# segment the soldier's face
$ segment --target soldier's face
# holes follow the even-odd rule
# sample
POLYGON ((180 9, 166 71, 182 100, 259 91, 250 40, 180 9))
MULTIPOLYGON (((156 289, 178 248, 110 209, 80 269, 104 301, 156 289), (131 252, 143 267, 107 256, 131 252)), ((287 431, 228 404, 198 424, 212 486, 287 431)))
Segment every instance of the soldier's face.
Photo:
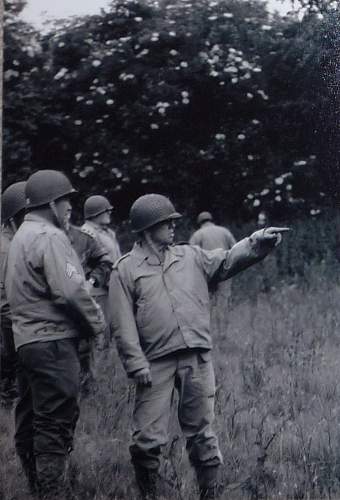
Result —
POLYGON ((160 223, 154 226, 149 230, 151 238, 156 244, 165 246, 170 245, 174 242, 175 230, 175 221, 170 219, 160 223))
POLYGON ((61 224, 64 228, 65 230, 69 230, 70 221, 72 210, 72 206, 69 198, 61 198, 55 202, 56 209, 58 214, 58 218, 61 224))
POLYGON ((111 221, 111 212, 109 211, 105 211, 97 216, 95 219, 96 222, 101 225, 109 225, 111 221))

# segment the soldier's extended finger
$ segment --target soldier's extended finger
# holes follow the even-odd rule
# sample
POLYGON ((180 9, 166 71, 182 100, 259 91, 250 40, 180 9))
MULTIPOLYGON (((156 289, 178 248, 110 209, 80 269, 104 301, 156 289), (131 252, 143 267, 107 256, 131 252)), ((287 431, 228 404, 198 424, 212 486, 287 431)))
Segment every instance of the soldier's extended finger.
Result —
POLYGON ((270 227, 266 229, 271 233, 280 233, 287 232, 291 231, 291 228, 287 227, 270 227))

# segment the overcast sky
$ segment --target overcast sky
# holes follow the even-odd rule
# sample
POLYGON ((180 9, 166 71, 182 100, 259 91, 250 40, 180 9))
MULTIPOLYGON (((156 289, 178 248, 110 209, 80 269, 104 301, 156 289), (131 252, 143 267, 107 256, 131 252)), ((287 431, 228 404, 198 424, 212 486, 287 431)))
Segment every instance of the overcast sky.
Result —
MULTIPOLYGON (((99 13, 101 8, 109 6, 110 0, 28 0, 27 5, 22 14, 25 21, 29 22, 39 27, 46 18, 61 18, 75 15, 92 14, 99 13)), ((284 14, 290 9, 291 4, 290 0, 268 0, 268 7, 272 10, 277 10, 284 14)))

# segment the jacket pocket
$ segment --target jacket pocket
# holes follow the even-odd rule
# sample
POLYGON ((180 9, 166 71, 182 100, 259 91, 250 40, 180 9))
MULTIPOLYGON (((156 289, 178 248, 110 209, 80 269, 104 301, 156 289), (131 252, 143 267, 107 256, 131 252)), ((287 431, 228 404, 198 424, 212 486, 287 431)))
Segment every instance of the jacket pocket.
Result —
POLYGON ((200 351, 198 354, 198 356, 199 362, 203 363, 207 363, 207 362, 212 360, 212 355, 210 350, 205 350, 207 351, 200 351))

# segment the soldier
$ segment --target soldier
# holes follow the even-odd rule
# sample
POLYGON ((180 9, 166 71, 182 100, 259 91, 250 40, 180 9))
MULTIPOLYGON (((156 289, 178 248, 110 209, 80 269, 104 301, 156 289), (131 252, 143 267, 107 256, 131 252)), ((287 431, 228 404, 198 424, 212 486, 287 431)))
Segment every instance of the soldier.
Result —
POLYGON ((106 197, 99 195, 94 195, 85 200, 84 207, 84 218, 86 222, 82 227, 82 229, 97 238, 98 240, 108 252, 111 259, 114 263, 121 255, 121 253, 115 232, 109 226, 111 222, 111 213, 114 207, 110 203, 106 197))
MULTIPOLYGON (((113 263, 107 251, 96 238, 81 228, 68 223, 66 231, 72 245, 78 256, 84 271, 89 292, 94 299, 102 308, 104 313, 103 304, 99 299, 105 293, 107 297, 108 289, 108 284, 113 263)), ((81 370, 81 394, 86 397, 90 392, 92 386, 95 379, 92 368, 93 358, 93 352, 91 342, 86 339, 82 339, 79 343, 79 350, 81 370)), ((105 336, 108 329, 106 327, 105 336)))
POLYGON ((179 422, 186 438, 189 458, 196 471, 201 498, 217 498, 217 475, 222 458, 217 439, 213 430, 215 382, 211 354, 212 342, 209 330, 209 303, 208 282, 212 279, 224 280, 262 259, 281 241, 281 232, 287 229, 271 228, 256 232, 238 243, 229 251, 221 249, 206 251, 197 246, 185 245, 173 245, 175 222, 181 216, 167 197, 157 194, 148 194, 137 199, 131 207, 130 218, 133 230, 139 237, 131 252, 122 257, 115 265, 110 279, 109 300, 112 315, 111 324, 116 337, 119 353, 127 374, 136 382, 136 396, 133 417, 133 433, 130 451, 138 485, 144 498, 157 498, 157 480, 161 450, 168 440, 167 432, 174 388, 179 392, 178 413, 179 422))
MULTIPOLYGON (((200 228, 190 237, 190 244, 197 245, 206 250, 213 250, 217 248, 221 248, 229 251, 236 242, 236 241, 230 230, 222 226, 215 224, 211 213, 207 211, 199 213, 197 220, 197 224, 200 228)), ((210 287, 211 293, 212 315, 212 323, 216 324, 216 328, 220 335, 225 330, 228 320, 228 312, 231 295, 231 280, 218 283, 211 283, 210 287)))
POLYGON ((217 248, 222 248, 228 250, 237 242, 231 232, 227 228, 215 224, 212 216, 210 212, 205 211, 200 213, 197 218, 197 224, 200 228, 190 237, 190 244, 197 245, 206 250, 213 250, 217 248))
POLYGON ((10 246, 5 276, 5 287, 10 306, 15 346, 18 357, 18 385, 19 397, 15 412, 16 430, 15 434, 16 450, 21 461, 32 491, 37 487, 40 499, 67 499, 68 489, 65 474, 67 457, 72 448, 74 432, 79 413, 78 401, 79 381, 79 362, 77 352, 77 343, 80 336, 91 337, 98 335, 104 330, 105 324, 102 312, 88 292, 81 264, 64 231, 65 224, 69 222, 71 211, 70 197, 75 191, 66 176, 60 172, 52 170, 41 170, 30 176, 26 185, 26 205, 27 213, 10 246))
MULTIPOLYGON (((83 232, 93 237, 107 252, 113 264, 121 255, 120 247, 114 230, 109 227, 111 220, 111 214, 113 207, 105 196, 97 195, 93 195, 86 199, 84 206, 84 216, 85 222, 81 228, 83 232)), ((107 320, 108 320, 108 281, 102 286, 92 290, 92 295, 101 307, 107 320)), ((105 333, 105 347, 107 347, 111 341, 110 329, 108 328, 105 333)))
POLYGON ((22 181, 13 184, 6 189, 2 195, 2 216, 4 224, 1 235, 0 256, 0 262, 1 324, 1 335, 0 339, 1 351, 0 371, 1 391, 0 397, 4 406, 10 408, 17 394, 16 385, 16 354, 14 344, 10 311, 4 288, 4 277, 10 243, 14 235, 21 224, 24 216, 26 200, 25 195, 25 188, 26 182, 22 181))

